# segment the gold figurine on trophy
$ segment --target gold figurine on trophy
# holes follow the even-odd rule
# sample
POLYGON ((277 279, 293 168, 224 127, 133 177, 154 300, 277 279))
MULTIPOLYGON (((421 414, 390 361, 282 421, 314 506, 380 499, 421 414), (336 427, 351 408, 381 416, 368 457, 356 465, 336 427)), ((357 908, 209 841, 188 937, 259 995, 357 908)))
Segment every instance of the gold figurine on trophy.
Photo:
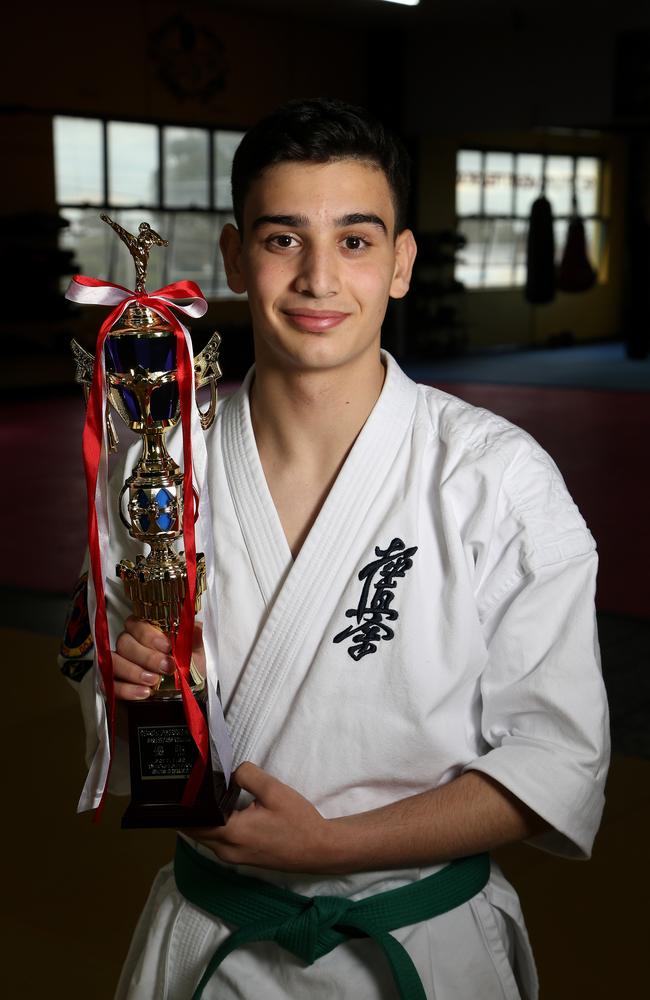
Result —
POLYGON ((108 215, 103 213, 99 217, 112 228, 127 247, 134 261, 136 272, 136 279, 135 290, 137 294, 145 291, 149 254, 153 246, 168 247, 169 243, 164 239, 146 222, 140 223, 138 237, 133 235, 111 219, 108 215))

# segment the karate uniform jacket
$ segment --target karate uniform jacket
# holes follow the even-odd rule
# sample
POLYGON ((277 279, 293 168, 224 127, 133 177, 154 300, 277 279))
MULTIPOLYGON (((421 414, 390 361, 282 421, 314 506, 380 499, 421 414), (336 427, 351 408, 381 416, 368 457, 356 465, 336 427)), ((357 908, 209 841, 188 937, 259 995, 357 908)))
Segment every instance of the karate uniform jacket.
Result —
MULTIPOLYGON (((600 672, 593 601, 596 569, 595 545, 552 460, 526 433, 496 416, 435 389, 414 384, 386 354, 387 373, 382 393, 348 456, 297 558, 293 560, 267 486, 253 435, 248 400, 251 372, 240 390, 221 403, 207 442, 216 574, 211 600, 218 616, 216 670, 237 763, 249 759, 299 791, 326 817, 358 813, 440 785, 469 770, 479 771, 503 785, 547 822, 551 830, 531 839, 534 846, 568 857, 588 857, 601 814, 608 753, 607 709, 600 672)), ((536 974, 516 894, 495 865, 489 884, 475 899, 442 916, 395 932, 415 961, 428 996, 440 1000, 486 1000, 537 996, 536 974)), ((205 991, 206 1000, 305 998, 312 1000, 394 998, 392 976, 372 941, 344 944, 309 967, 273 944, 259 944, 231 953, 205 991)), ((183 900, 167 867, 159 875, 135 936, 118 991, 119 998, 189 998, 213 950, 231 929, 183 900)), ((362 897, 417 880, 442 866, 328 877, 238 869, 303 893, 362 897)), ((107 581, 114 637, 128 611, 118 582, 107 581)), ((113 533, 130 557, 135 553, 118 526, 113 533)), ((113 780, 120 785, 121 765, 116 761, 113 780)))

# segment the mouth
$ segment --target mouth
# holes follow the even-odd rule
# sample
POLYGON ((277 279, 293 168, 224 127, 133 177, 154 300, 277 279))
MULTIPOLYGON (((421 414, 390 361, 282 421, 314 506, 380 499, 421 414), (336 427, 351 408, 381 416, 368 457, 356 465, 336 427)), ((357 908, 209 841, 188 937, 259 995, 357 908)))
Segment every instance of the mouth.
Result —
POLYGON ((349 314, 345 312, 338 311, 309 309, 302 307, 283 310, 291 325, 300 330, 315 333, 324 332, 337 326, 345 320, 349 314))

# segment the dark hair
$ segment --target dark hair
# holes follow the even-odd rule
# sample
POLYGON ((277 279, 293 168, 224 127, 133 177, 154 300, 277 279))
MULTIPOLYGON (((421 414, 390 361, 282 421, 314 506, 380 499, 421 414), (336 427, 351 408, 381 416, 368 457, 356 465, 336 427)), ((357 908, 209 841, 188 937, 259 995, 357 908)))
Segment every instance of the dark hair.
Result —
POLYGON ((405 228, 410 175, 410 159, 402 143, 366 110, 335 99, 317 98, 288 102, 254 126, 246 133, 235 153, 232 170, 232 192, 234 212, 238 227, 242 229, 244 202, 252 183, 268 167, 288 161, 322 163, 349 158, 372 163, 382 170, 389 185, 394 203, 397 234, 405 228))

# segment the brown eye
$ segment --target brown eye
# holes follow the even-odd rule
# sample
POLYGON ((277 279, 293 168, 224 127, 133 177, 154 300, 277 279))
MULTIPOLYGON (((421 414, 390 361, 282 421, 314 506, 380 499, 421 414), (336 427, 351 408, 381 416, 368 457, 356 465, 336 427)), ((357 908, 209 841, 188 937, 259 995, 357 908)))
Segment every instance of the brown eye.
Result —
POLYGON ((298 240, 293 234, 278 234, 268 237, 266 243, 271 247, 281 249, 290 249, 298 245, 298 240))
POLYGON ((345 240, 346 249, 352 250, 356 250, 360 249, 362 245, 362 241, 360 237, 354 236, 348 236, 345 240))

